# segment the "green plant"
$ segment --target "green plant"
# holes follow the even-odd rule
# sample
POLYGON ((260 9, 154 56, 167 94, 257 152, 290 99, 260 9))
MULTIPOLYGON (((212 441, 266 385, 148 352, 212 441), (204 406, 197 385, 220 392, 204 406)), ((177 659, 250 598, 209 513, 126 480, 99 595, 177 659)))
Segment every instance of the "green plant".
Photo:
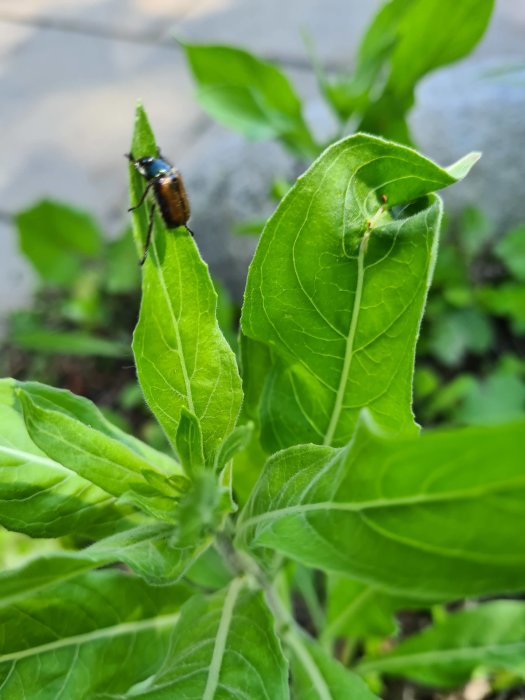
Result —
MULTIPOLYGON (((366 131, 410 144, 411 140, 407 116, 414 104, 416 84, 429 72, 462 58, 474 48, 486 30, 494 7, 494 0, 390 0, 381 7, 362 38, 353 71, 340 74, 332 78, 328 77, 314 54, 309 36, 307 40, 321 93, 337 119, 339 128, 329 143, 351 130, 366 131)), ((252 140, 276 139, 295 156, 307 160, 319 154, 329 144, 319 144, 304 119, 301 100, 285 74, 276 66, 244 50, 230 46, 200 45, 181 42, 197 87, 196 97, 205 111, 220 123, 252 140)))
POLYGON ((486 216, 478 208, 467 208, 457 225, 448 229, 437 264, 418 351, 419 362, 416 379, 416 399, 417 413, 426 423, 441 421, 457 424, 490 424, 517 418, 525 412, 525 367, 521 358, 525 345, 523 269, 525 228, 517 227, 498 240, 486 216))
MULTIPOLYGON (((142 395, 136 384, 130 357, 131 334, 138 314, 140 299, 140 274, 130 227, 126 228, 115 240, 108 240, 98 225, 88 213, 61 203, 45 200, 17 213, 14 219, 20 249, 36 275, 37 289, 31 308, 12 313, 8 319, 6 339, 2 343, 0 374, 21 379, 30 378, 68 388, 97 402, 122 427, 134 430, 161 448, 167 443, 144 406, 142 395)), ((219 297, 218 316, 222 329, 231 344, 235 345, 236 310, 227 291, 218 281, 214 281, 219 297)))
MULTIPOLYGON (((4 697, 105 697, 286 698, 376 698, 359 674, 378 692, 382 672, 450 688, 464 681, 478 668, 523 677, 523 602, 479 603, 465 613, 449 614, 438 605, 462 598, 517 593, 523 589, 525 550, 516 535, 524 516, 523 421, 491 427, 419 433, 410 409, 415 345, 436 255, 442 203, 433 192, 464 177, 478 156, 472 154, 445 170, 408 148, 372 136, 354 135, 328 148, 294 186, 267 223, 249 273, 242 315, 241 378, 235 356, 218 328, 215 290, 194 241, 185 230, 167 231, 157 216, 150 252, 143 269, 142 304, 132 345, 140 384, 177 457, 159 452, 113 425, 87 400, 35 382, 0 381, 0 522, 5 528, 34 537, 68 538, 68 548, 33 559, 0 575, 0 685, 4 697), (387 654, 376 640, 393 632, 392 613, 406 607, 434 609, 437 623, 387 654), (302 627, 293 615, 298 599, 306 605, 302 627)), ((131 150, 140 157, 155 152, 155 142, 144 112, 139 106, 131 150)), ((146 212, 137 210, 132 226, 139 253, 145 241, 146 212)), ((131 201, 136 203, 144 185, 130 168, 131 201)))

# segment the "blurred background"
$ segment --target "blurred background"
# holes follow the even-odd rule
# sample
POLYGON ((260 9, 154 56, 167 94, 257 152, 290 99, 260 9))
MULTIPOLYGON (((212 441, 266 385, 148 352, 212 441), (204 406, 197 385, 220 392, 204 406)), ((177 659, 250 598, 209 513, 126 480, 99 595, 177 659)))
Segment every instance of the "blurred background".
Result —
POLYGON ((472 150, 483 150, 483 158, 465 182, 446 193, 447 225, 420 345, 416 385, 416 413, 422 424, 496 422, 525 411, 525 119, 525 3, 519 0, 457 2, 466 12, 459 18, 423 16, 420 30, 367 48, 367 30, 385 3, 375 0, 119 0, 0 0, 1 63, 0 70, 2 161, 0 180, 0 314, 2 375, 36 379, 72 389, 101 403, 119 422, 155 442, 163 439, 144 411, 129 354, 129 341, 139 306, 139 267, 127 225, 127 165, 122 155, 128 150, 137 98, 144 103, 164 154, 182 170, 192 205, 191 228, 218 284, 221 324, 233 346, 246 269, 264 221, 293 180, 317 154, 315 148, 306 154, 277 136, 256 142, 245 137, 253 134, 198 103, 199 81, 180 42, 236 45, 278 65, 289 78, 301 100, 303 115, 319 147, 358 128, 406 141, 445 166, 472 150), (412 43, 405 74, 415 65, 402 107, 390 94, 403 82, 403 71, 394 76, 392 66, 410 34, 412 43), (462 37, 472 29, 472 37, 462 45, 462 37))

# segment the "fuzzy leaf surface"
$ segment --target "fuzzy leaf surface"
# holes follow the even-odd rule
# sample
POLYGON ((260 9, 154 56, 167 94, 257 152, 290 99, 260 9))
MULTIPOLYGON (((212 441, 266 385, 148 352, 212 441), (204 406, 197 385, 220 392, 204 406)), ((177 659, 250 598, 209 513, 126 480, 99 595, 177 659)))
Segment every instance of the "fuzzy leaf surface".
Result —
POLYGON ((156 675, 134 697, 162 700, 175 697, 184 700, 228 700, 232 697, 249 700, 288 700, 288 668, 275 632, 273 618, 260 593, 247 590, 245 581, 235 578, 226 590, 205 598, 200 595, 195 596, 186 603, 181 612, 181 617, 174 631, 170 659, 156 675))
MULTIPOLYGON (((217 296, 206 265, 200 256, 196 243, 185 227, 167 230, 158 214, 155 219, 150 249, 143 270, 143 290, 139 321, 134 333, 133 346, 139 380, 147 402, 174 446, 183 406, 200 421, 205 458, 209 459, 221 442, 234 428, 242 398, 241 383, 234 354, 221 332, 216 318, 217 296)), ((155 141, 144 110, 138 107, 132 149, 134 157, 156 154, 155 141)), ((147 217, 143 207, 133 214, 136 240, 143 245, 146 235, 147 217)), ((144 181, 130 165, 130 184, 132 205, 138 201, 144 189, 144 181)))
POLYGON ((189 597, 188 589, 181 585, 154 587, 126 573, 113 570, 86 574, 50 590, 38 591, 0 609, 0 687, 3 698, 33 698, 37 700, 65 697, 75 700, 107 696, 128 697, 128 691, 159 670, 169 656, 174 627, 178 619, 180 606, 189 597))
POLYGON ((365 673, 373 671, 408 678, 420 683, 437 687, 452 688, 467 682, 476 669, 481 668, 486 672, 507 671, 525 678, 525 604, 521 601, 502 600, 483 604, 475 608, 450 615, 441 622, 433 625, 403 641, 390 654, 374 659, 365 659, 358 667, 359 671, 365 673))
POLYGON ((239 524, 239 544, 251 547, 266 546, 311 566, 341 573, 410 598, 436 601, 522 590, 525 573, 525 539, 516 537, 525 516, 525 433, 523 421, 500 426, 431 432, 419 437, 394 439, 380 434, 365 415, 348 447, 337 449, 310 445, 293 447, 270 458, 239 524))
POLYGON ((441 212, 440 200, 430 192, 454 183, 468 172, 478 155, 472 154, 445 170, 408 148, 366 135, 354 135, 329 147, 295 184, 266 225, 249 272, 242 316, 242 333, 272 350, 273 363, 263 390, 260 411, 263 445, 270 453, 295 444, 310 443, 339 446, 350 441, 360 410, 366 406, 380 425, 395 432, 415 430, 411 406, 415 346, 434 263, 441 212), (418 200, 405 208, 400 206, 418 200))

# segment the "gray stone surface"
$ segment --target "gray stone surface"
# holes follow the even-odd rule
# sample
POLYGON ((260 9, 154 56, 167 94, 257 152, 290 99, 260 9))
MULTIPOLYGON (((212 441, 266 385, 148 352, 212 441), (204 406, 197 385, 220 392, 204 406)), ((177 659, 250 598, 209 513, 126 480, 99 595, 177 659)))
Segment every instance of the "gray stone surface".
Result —
POLYGON ((525 60, 520 70, 510 70, 508 61, 484 59, 472 61, 429 77, 418 90, 418 105, 412 115, 413 133, 422 151, 445 166, 472 150, 481 151, 483 156, 463 183, 443 193, 448 213, 455 216, 467 205, 475 205, 484 210, 500 235, 512 226, 525 221, 525 199, 522 194, 525 181, 525 60))
MULTIPOLYGON (((349 65, 359 38, 380 0, 264 0, 77 0, 0 0, 0 74, 2 153, 4 167, 0 172, 0 212, 4 217, 44 196, 67 201, 94 213, 110 233, 119 229, 126 219, 126 170, 121 154, 127 150, 132 127, 131 117, 136 98, 143 99, 165 153, 180 165, 186 179, 194 214, 192 220, 203 254, 239 294, 241 272, 250 256, 253 240, 229 236, 234 222, 260 216, 272 175, 290 173, 291 163, 276 144, 251 144, 211 123, 198 107, 182 54, 171 38, 173 33, 191 40, 227 42, 245 46, 268 57, 283 59, 307 104, 307 113, 318 129, 328 135, 331 121, 320 103, 300 35, 302 26, 311 32, 323 61, 342 66, 349 65)), ((422 84, 412 122, 423 151, 446 164, 471 149, 482 149, 485 156, 470 178, 450 195, 452 208, 474 199, 490 209, 502 227, 523 216, 523 98, 525 86, 521 77, 488 78, 480 73, 487 67, 525 60, 525 3, 517 0, 498 0, 491 26, 483 42, 467 62, 435 73, 422 84)), ((17 254, 12 230, 5 222, 0 228, 0 316, 28 298, 29 275, 17 254)))

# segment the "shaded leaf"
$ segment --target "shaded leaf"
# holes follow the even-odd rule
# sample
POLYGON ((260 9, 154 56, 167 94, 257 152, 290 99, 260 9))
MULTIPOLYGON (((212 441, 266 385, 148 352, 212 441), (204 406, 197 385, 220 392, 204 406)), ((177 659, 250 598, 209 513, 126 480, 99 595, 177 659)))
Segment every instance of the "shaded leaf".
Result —
POLYGON ((117 499, 85 479, 73 473, 39 449, 29 436, 22 416, 15 405, 13 381, 0 380, 0 524, 11 530, 15 530, 36 537, 58 537, 66 535, 78 535, 94 539, 131 527, 143 518, 132 507, 117 503, 117 499))
POLYGON ((67 287, 73 284, 84 267, 86 259, 92 258, 102 251, 102 234, 93 219, 86 213, 61 203, 44 200, 29 209, 21 212, 15 218, 21 249, 44 281, 67 287))
POLYGON ((342 446, 350 439, 360 410, 367 406, 377 422, 394 431, 415 430, 411 408, 414 353, 424 303, 433 268, 441 211, 440 201, 434 196, 422 197, 436 188, 447 186, 466 174, 477 157, 474 153, 445 171, 408 148, 365 135, 356 135, 343 140, 328 148, 285 197, 265 228, 249 272, 242 318, 243 333, 272 350, 272 367, 266 379, 260 410, 263 446, 270 452, 299 442, 342 446), (417 202, 405 208, 397 206, 418 198, 417 202), (384 207, 393 208, 394 216, 384 207))
POLYGON ((178 619, 180 606, 188 597, 188 588, 180 585, 153 588, 139 579, 118 571, 104 571, 84 575, 50 590, 38 591, 14 604, 0 608, 0 626, 3 631, 0 641, 0 686, 4 698, 30 697, 37 699, 66 697, 71 699, 103 696, 116 694, 123 698, 133 686, 159 671, 169 656, 174 627, 178 619))
POLYGON ((338 450, 329 447, 297 446, 276 454, 268 462, 239 524, 238 537, 240 546, 268 547, 313 567, 341 573, 411 598, 435 601, 521 590, 525 573, 525 542, 515 536, 525 515, 525 469, 522 456, 525 448, 524 421, 501 426, 426 433, 421 437, 394 439, 380 434, 365 414, 350 445, 338 450))
POLYGON ((249 139, 256 140, 277 138, 295 154, 305 157, 316 155, 318 149, 302 116, 301 103, 292 86, 282 71, 275 66, 243 50, 229 46, 195 45, 181 42, 198 89, 197 98, 204 110, 221 124, 239 132, 249 139))
POLYGON ((301 632, 297 631, 286 634, 285 639, 290 650, 293 700, 379 700, 377 696, 372 693, 361 679, 327 654, 318 643, 301 632))
POLYGON ((485 603, 475 608, 450 615, 442 621, 403 641, 390 654, 374 659, 364 659, 357 668, 361 673, 376 672, 408 678, 420 683, 440 687, 452 688, 466 682, 477 669, 482 669, 486 674, 505 670, 525 678, 525 602, 505 600, 485 603))
MULTIPOLYGON (((219 328, 216 317, 217 296, 206 265, 202 260, 193 239, 184 227, 174 230, 167 230, 157 215, 148 257, 143 268, 143 293, 139 321, 134 333, 133 348, 139 378, 146 400, 174 445, 181 412, 183 406, 196 416, 201 426, 205 458, 209 459, 221 441, 234 427, 242 398, 240 382, 235 357, 219 328)), ((139 105, 131 151, 136 157, 155 153, 154 139, 145 114, 139 105)), ((134 225, 138 242, 145 239, 146 217, 141 207, 134 215, 134 225)), ((137 202, 143 188, 139 174, 130 165, 132 201, 137 202)))
POLYGON ((134 697, 176 698, 196 698, 200 700, 225 699, 235 697, 249 698, 253 700, 279 700, 288 698, 287 665, 274 630, 274 622, 260 592, 250 591, 243 579, 234 579, 225 591, 207 597, 195 596, 183 606, 180 619, 174 631, 170 656, 161 669, 139 688, 135 688, 134 697))

